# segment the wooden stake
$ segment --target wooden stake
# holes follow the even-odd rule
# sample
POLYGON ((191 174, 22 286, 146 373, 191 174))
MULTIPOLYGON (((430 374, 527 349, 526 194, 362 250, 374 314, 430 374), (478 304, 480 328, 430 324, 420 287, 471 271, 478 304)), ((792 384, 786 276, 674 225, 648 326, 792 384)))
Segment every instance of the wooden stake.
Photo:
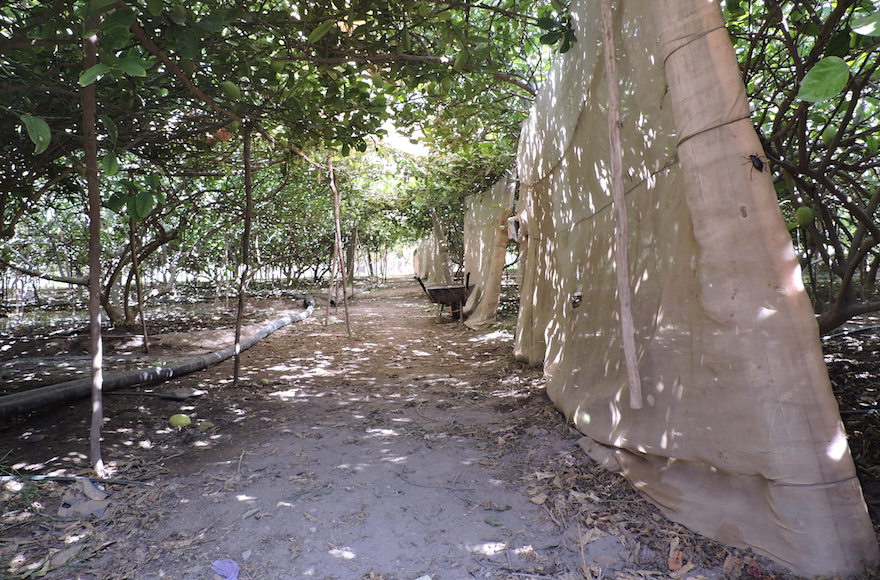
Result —
POLYGON ((623 158, 620 129, 620 107, 619 80, 617 68, 613 15, 611 0, 602 0, 601 5, 608 103, 608 120, 611 162, 611 178, 612 200, 616 221, 614 250, 622 341, 629 384, 630 398, 630 408, 639 409, 643 406, 638 360, 635 343, 635 334, 632 313, 632 298, 629 277, 628 250, 628 221, 626 209, 623 176, 623 158))

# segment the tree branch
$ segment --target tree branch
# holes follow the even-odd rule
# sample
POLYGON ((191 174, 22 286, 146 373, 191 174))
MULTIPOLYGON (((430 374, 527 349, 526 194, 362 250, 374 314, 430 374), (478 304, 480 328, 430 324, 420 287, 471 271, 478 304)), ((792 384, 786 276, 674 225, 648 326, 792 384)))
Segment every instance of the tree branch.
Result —
MULTIPOLYGON (((447 67, 451 67, 452 63, 441 57, 429 55, 417 55, 401 53, 377 53, 368 55, 349 55, 333 57, 291 57, 286 60, 308 61, 318 64, 339 64, 348 62, 369 63, 407 62, 430 63, 447 67)), ((513 85, 528 93, 530 97, 534 97, 538 91, 527 82, 511 73, 484 70, 467 64, 461 70, 468 72, 475 72, 489 74, 496 79, 513 85)))
POLYGON ((79 278, 50 274, 15 264, 0 257, 0 266, 11 269, 23 274, 46 280, 82 286, 88 287, 89 283, 88 277, 79 277, 79 278))

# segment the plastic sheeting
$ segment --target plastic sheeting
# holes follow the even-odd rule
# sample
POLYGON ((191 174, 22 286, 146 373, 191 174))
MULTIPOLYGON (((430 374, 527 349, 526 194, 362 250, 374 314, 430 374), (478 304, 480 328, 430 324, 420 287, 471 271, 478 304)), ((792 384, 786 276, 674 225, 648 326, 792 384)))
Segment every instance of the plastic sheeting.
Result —
POLYGON ((465 200, 466 210, 464 220, 464 269, 466 278, 472 287, 463 311, 466 326, 473 329, 483 328, 495 319, 500 297, 501 283, 506 257, 506 249, 508 241, 507 221, 512 211, 516 181, 512 175, 507 175, 488 190, 468 196, 465 200))
POLYGON ((607 114, 598 0, 574 0, 571 10, 579 41, 557 61, 524 127, 519 153, 522 278, 515 351, 520 359, 545 366, 548 394, 584 434, 610 449, 624 474, 670 516, 693 529, 730 544, 753 547, 803 575, 857 574, 878 561, 878 549, 827 376, 811 306, 803 289, 797 261, 768 175, 754 170, 746 157, 761 151, 731 45, 717 3, 704 0, 647 0, 614 2, 620 74, 624 168, 629 230, 629 260, 643 409, 630 409, 615 282, 607 114))

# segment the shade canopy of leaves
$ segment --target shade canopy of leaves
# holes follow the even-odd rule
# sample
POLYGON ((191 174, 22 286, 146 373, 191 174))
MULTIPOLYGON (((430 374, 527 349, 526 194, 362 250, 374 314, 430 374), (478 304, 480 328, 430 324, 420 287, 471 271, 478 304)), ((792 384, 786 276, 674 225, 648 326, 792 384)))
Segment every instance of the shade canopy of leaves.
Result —
POLYGON ((80 146, 78 89, 94 82, 98 91, 101 153, 111 160, 129 153, 142 168, 158 167, 175 174, 218 165, 209 137, 226 125, 234 136, 243 118, 257 124, 278 151, 330 148, 343 154, 367 148, 366 138, 383 136, 383 122, 393 116, 403 128, 435 124, 439 143, 471 134, 476 125, 500 121, 499 133, 513 138, 537 83, 536 72, 544 65, 539 38, 549 30, 565 30, 565 8, 561 3, 513 1, 470 4, 435 1, 239 2, 212 0, 188 3, 166 0, 115 2, 98 0, 70 2, 27 0, 0 8, 0 131, 7 163, 2 174, 1 232, 6 238, 34 200, 66 180, 76 179, 80 146), (85 71, 81 65, 81 37, 93 34, 100 38, 99 62, 85 71), (83 23, 89 14, 101 14, 98 30, 86 30, 83 23))
MULTIPOLYGON (((509 163, 519 127, 547 61, 546 43, 566 48, 573 42, 563 3, 510 0, 474 4, 442 1, 241 2, 214 0, 186 3, 169 0, 27 0, 0 7, 0 137, 4 163, 0 171, 0 235, 5 263, 28 261, 59 273, 60 266, 36 259, 41 239, 29 235, 41 228, 42 210, 51 207, 57 220, 76 220, 84 204, 79 92, 84 85, 96 87, 99 113, 98 137, 107 237, 105 295, 114 293, 125 265, 125 239, 113 224, 135 219, 146 252, 141 261, 148 269, 161 254, 166 267, 188 268, 197 276, 233 268, 241 191, 239 139, 243 122, 253 125, 259 134, 258 217, 257 257, 270 254, 274 263, 313 265, 327 260, 326 194, 321 165, 328 151, 347 157, 384 138, 388 119, 395 119, 398 129, 446 150, 471 172, 457 181, 464 188, 492 174, 494 165, 509 163), (94 35, 100 40, 97 65, 82 66, 82 39, 94 35), (184 252, 167 252, 172 246, 189 248, 184 252)), ((358 181, 342 164, 340 180, 346 190, 347 232, 375 248, 414 235, 420 217, 407 202, 414 196, 405 185, 393 196, 375 195, 375 181, 358 181)), ((425 178, 432 170, 421 169, 421 186, 438 205, 466 193, 425 178)), ((352 159, 351 172, 362 171, 370 162, 352 159)))

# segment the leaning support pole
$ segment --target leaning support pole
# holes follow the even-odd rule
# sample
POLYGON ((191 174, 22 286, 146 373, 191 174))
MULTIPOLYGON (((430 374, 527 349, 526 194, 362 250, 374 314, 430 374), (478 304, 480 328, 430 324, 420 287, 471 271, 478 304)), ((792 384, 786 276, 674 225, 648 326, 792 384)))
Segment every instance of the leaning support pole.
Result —
POLYGON ((642 408, 641 380, 638 365, 632 309, 632 297, 629 278, 628 243, 628 221, 624 189, 622 159, 623 155, 620 130, 620 110, 619 79, 617 69, 613 15, 611 0, 603 0, 601 6, 603 29, 604 51, 609 110, 608 117, 609 130, 612 203, 616 220, 614 253, 622 342, 629 385, 630 407, 634 409, 642 408))
MULTIPOLYGON (((171 366, 163 367, 153 367, 145 369, 105 375, 103 381, 103 387, 105 391, 137 385, 156 384, 199 371, 229 359, 235 354, 236 344, 224 349, 171 366)), ((22 392, 0 397, 0 418, 9 417, 25 413, 48 405, 59 404, 89 396, 91 389, 91 378, 85 378, 37 388, 22 392)), ((306 310, 298 314, 285 316, 275 320, 241 341, 239 350, 242 352, 279 329, 289 324, 307 319, 312 315, 315 303, 313 298, 308 296, 306 310)))

